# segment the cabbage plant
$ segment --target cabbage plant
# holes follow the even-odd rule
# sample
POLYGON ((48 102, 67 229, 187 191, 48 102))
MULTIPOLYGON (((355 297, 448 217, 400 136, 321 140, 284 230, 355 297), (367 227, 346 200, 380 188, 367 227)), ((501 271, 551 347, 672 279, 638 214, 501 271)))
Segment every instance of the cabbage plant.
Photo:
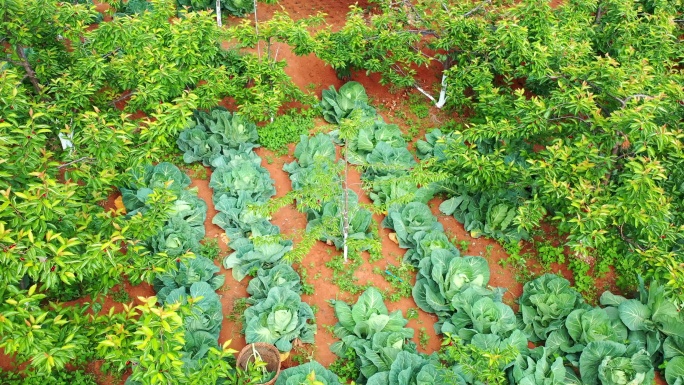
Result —
POLYGON ((321 101, 319 105, 323 113, 324 118, 328 123, 339 124, 345 118, 349 117, 354 109, 361 109, 365 115, 371 117, 375 115, 375 110, 367 104, 368 97, 363 86, 359 82, 350 81, 341 86, 338 93, 332 85, 328 90, 323 90, 321 101))
POLYGON ((583 308, 573 310, 567 317, 563 327, 550 333, 544 344, 551 353, 563 354, 565 359, 575 366, 578 366, 580 353, 585 349, 587 344, 594 341, 611 341, 621 343, 626 343, 628 339, 628 330, 616 315, 611 316, 611 312, 601 308, 583 308))
POLYGON ((294 385, 309 384, 311 380, 316 385, 340 385, 339 377, 316 361, 311 361, 304 364, 288 368, 282 371, 276 381, 275 385, 294 385))
POLYGON ((572 288, 566 279, 552 274, 546 274, 524 284, 522 295, 519 299, 522 323, 526 334, 531 341, 535 342, 546 340, 552 332, 559 329, 564 325, 566 317, 575 309, 590 308, 583 300, 580 294, 572 288))
POLYGON ((507 374, 511 385, 579 385, 582 384, 576 376, 571 368, 564 366, 563 358, 558 356, 554 358, 545 347, 541 346, 534 349, 530 350, 528 355, 518 355, 512 367, 507 374))
POLYGON ((313 322, 314 316, 312 309, 307 303, 302 302, 299 294, 285 287, 274 287, 269 290, 267 297, 246 309, 244 329, 246 343, 263 342, 273 344, 282 352, 289 352, 292 348, 292 341, 297 339, 305 343, 313 343, 316 326, 313 322))
POLYGON ((320 226, 324 229, 322 233, 321 240, 332 243, 339 249, 343 248, 344 242, 343 232, 344 226, 344 200, 347 199, 348 234, 347 239, 358 240, 368 239, 372 237, 371 231, 372 213, 359 205, 358 197, 353 190, 348 190, 345 198, 344 193, 333 200, 323 203, 321 210, 308 210, 307 221, 308 219, 307 230, 320 226))
POLYGON ((511 307, 501 302, 501 292, 493 291, 474 285, 469 285, 452 298, 452 306, 456 312, 441 326, 441 332, 459 336, 465 343, 469 343, 476 334, 494 334, 504 338, 510 336, 513 331, 517 329, 516 317, 511 307))
POLYGON ((250 296, 248 303, 254 304, 266 298, 271 288, 276 287, 281 287, 289 289, 300 295, 302 290, 300 275, 288 264, 278 264, 271 268, 267 269, 259 269, 254 277, 250 281, 246 290, 250 296))
POLYGON ((418 354, 403 351, 398 353, 396 358, 392 363, 388 371, 379 372, 375 374, 368 379, 367 385, 426 385, 441 384, 464 385, 466 384, 465 380, 461 375, 457 375, 454 368, 447 369, 442 366, 439 361, 433 356, 425 358, 418 354), (452 381, 456 378, 456 382, 452 381))
POLYGON ((350 163, 360 165, 365 164, 366 156, 372 152, 380 142, 385 143, 394 148, 405 148, 406 144, 401 131, 397 125, 385 123, 379 115, 373 118, 365 118, 359 128, 357 134, 348 140, 347 147, 348 151, 347 158, 350 163))
POLYGON ((169 292, 163 304, 168 304, 179 303, 183 305, 190 304, 191 314, 184 316, 184 323, 186 336, 194 334, 209 336, 215 341, 218 337, 220 331, 223 318, 221 302, 214 290, 208 282, 195 282, 190 286, 189 291, 184 287, 180 287, 169 292))
POLYGON ((194 113, 193 118, 187 128, 181 132, 177 140, 178 147, 184 153, 183 158, 186 163, 201 161, 206 166, 211 166, 216 159, 221 157, 231 149, 236 149, 243 153, 247 153, 258 145, 258 135, 256 125, 247 119, 236 113, 232 113, 223 108, 216 108, 208 113, 197 109, 194 113))
POLYGON ((366 156, 365 169, 363 175, 364 179, 373 180, 378 177, 387 176, 399 176, 405 174, 417 164, 413 156, 406 147, 393 147, 389 144, 385 142, 379 142, 372 151, 366 156))
MULTIPOLYGON (((442 319, 451 316, 455 310, 452 304, 454 299, 466 285, 476 286, 483 289, 489 283, 490 272, 486 259, 479 257, 460 257, 456 254, 452 254, 448 251, 443 249, 433 250, 430 256, 421 260, 415 286, 412 293, 415 302, 424 311, 437 314, 442 319)), ((435 327, 438 332, 440 327, 438 322, 435 327)))
POLYGON ((660 362, 663 354, 663 341, 669 336, 684 338, 684 316, 678 310, 673 301, 666 296, 664 285, 653 282, 647 290, 642 279, 640 277, 639 284, 638 298, 630 299, 604 291, 600 299, 601 304, 612 310, 616 309, 620 319, 629 330, 629 341, 645 349, 655 362, 660 362))
POLYGON ((170 292, 180 288, 185 288, 187 294, 193 284, 199 282, 206 282, 214 291, 223 286, 225 280, 225 276, 219 273, 219 268, 209 259, 198 255, 194 258, 184 260, 178 263, 178 268, 169 270, 156 276, 153 283, 156 294, 160 302, 164 303, 170 292))
POLYGON ((276 236, 267 236, 253 239, 241 238, 233 241, 228 245, 235 251, 223 259, 223 266, 227 269, 232 269, 232 275, 238 281, 242 281, 251 271, 256 271, 260 268, 268 268, 280 263, 287 252, 292 249, 292 240, 282 240, 276 236))
POLYGON ((388 370, 400 352, 405 350, 415 352, 416 348, 415 344, 408 340, 414 336, 414 330, 404 326, 409 322, 402 316, 401 311, 389 312, 382 299, 381 293, 375 287, 370 287, 360 296, 355 304, 351 305, 339 300, 332 301, 338 322, 334 329, 335 336, 341 340, 331 344, 330 350, 340 357, 346 357, 347 349, 353 349, 356 357, 356 365, 359 369, 360 373, 357 381, 362 383, 376 373, 388 370))
POLYGON ((613 385, 620 385, 627 384, 631 385, 652 384, 654 380, 654 368, 649 355, 646 351, 633 344, 626 346, 622 344, 610 341, 595 341, 588 344, 582 353, 579 360, 579 367, 581 378, 583 384, 613 385))
POLYGON ((417 268, 421 260, 432 255, 433 252, 437 250, 445 250, 451 255, 460 256, 460 252, 452 242, 451 243, 444 232, 438 229, 434 229, 429 231, 422 231, 415 234, 414 239, 417 243, 417 247, 407 250, 404 256, 404 262, 409 263, 417 268))
POLYGON ((383 221, 382 225, 395 231, 399 242, 399 246, 403 248, 415 248, 418 243, 417 239, 422 237, 421 232, 435 231, 439 231, 443 232, 443 226, 438 222, 436 217, 431 213, 430 209, 425 203, 415 202, 411 202, 400 208, 391 208, 383 221))

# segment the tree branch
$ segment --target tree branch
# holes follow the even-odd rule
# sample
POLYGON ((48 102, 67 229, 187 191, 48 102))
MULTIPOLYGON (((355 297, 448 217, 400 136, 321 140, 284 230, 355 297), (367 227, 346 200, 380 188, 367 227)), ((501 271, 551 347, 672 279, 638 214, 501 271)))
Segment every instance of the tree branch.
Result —
POLYGON ((59 169, 61 169, 70 166, 70 165, 84 161, 93 162, 95 159, 88 157, 81 157, 81 158, 65 163, 57 167, 59 169))
POLYGON ((31 67, 25 54, 24 49, 21 45, 17 45, 16 50, 17 54, 21 60, 20 65, 24 68, 29 79, 36 93, 40 95, 42 92, 42 88, 37 79, 35 71, 31 67))
POLYGON ((486 0, 482 2, 477 6, 461 16, 465 17, 463 18, 471 16, 474 13, 478 11, 483 8, 484 8, 485 5, 491 4, 491 0, 486 0))

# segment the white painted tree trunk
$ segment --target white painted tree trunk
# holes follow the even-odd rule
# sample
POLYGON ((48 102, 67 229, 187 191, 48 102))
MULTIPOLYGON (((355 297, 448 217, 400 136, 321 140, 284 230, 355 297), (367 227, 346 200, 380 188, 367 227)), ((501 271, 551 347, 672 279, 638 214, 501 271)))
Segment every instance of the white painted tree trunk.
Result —
POLYGON ((443 73, 442 77, 440 94, 439 95, 439 99, 437 100, 431 95, 421 87, 416 84, 414 87, 420 92, 433 102, 436 107, 440 109, 445 105, 446 99, 447 84, 446 77, 446 73, 443 73))
POLYGON ((218 27, 222 27, 221 5, 221 0, 216 0, 216 15, 217 23, 218 27))

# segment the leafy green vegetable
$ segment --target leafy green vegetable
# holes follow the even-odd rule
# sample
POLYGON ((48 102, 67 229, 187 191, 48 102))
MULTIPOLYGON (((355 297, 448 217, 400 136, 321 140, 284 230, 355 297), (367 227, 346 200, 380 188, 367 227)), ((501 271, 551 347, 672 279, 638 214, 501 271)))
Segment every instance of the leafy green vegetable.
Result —
POLYGON ((307 380, 316 381, 320 381, 320 385, 340 385, 339 377, 332 372, 324 367, 316 361, 312 361, 304 364, 288 368, 282 371, 276 381, 275 385, 293 385, 308 384, 307 380))
POLYGON ((454 141, 452 133, 447 134, 443 134, 438 128, 428 133, 427 133, 424 140, 420 139, 416 141, 415 146, 419 159, 428 159, 434 157, 441 161, 446 160, 447 158, 445 151, 448 147, 450 143, 454 141))
POLYGON ((523 193, 512 190, 501 193, 490 193, 490 192, 471 194, 460 188, 455 196, 443 202, 440 206, 440 211, 447 215, 453 215, 459 222, 463 223, 466 230, 473 238, 478 238, 483 234, 504 242, 515 242, 529 238, 529 234, 523 229, 515 225, 514 220, 516 216, 518 206, 522 203, 523 193))
POLYGON ((392 175, 389 175, 375 178, 372 182, 372 190, 369 194, 375 205, 382 207, 387 211, 394 206, 402 206, 412 201, 427 203, 434 195, 436 189, 429 187, 423 187, 419 188, 416 183, 406 178, 403 178, 392 175))
POLYGON ((156 276, 154 280, 154 288, 159 300, 164 303, 169 293, 178 288, 185 287, 186 293, 195 282, 205 282, 209 284, 212 289, 216 290, 223 286, 225 280, 225 276, 219 273, 219 268, 210 260, 199 255, 194 258, 185 260, 179 263, 178 269, 170 270, 156 276))
POLYGON ((580 371, 582 382, 586 384, 616 385, 621 384, 630 384, 634 385, 647 384, 652 384, 654 380, 654 369, 648 353, 634 345, 626 346, 622 344, 610 341, 595 341, 589 343, 580 356, 580 371))
POLYGON ((397 125, 385 123, 379 115, 374 117, 365 117, 361 119, 372 120, 371 124, 362 124, 355 135, 348 141, 347 148, 349 151, 347 158, 350 163, 360 165, 365 164, 366 158, 376 147, 380 142, 385 143, 394 148, 406 148, 406 143, 402 136, 401 131, 397 125))
POLYGON ((258 136, 255 124, 238 114, 234 114, 222 108, 215 108, 209 113, 198 110, 194 111, 194 118, 186 129, 180 133, 177 143, 180 149, 184 154, 183 158, 186 163, 192 163, 200 160, 206 166, 210 166, 215 159, 221 156, 225 152, 232 149, 245 153, 258 146, 258 136))
POLYGON ((282 353, 292 350, 292 342, 295 338, 306 343, 313 343, 317 325, 309 323, 315 318, 313 312, 309 305, 301 301, 299 294, 285 287, 274 287, 269 290, 267 297, 245 310, 245 337, 247 343, 264 342, 274 344, 282 353))
POLYGON ((276 287, 283 287, 300 294, 302 290, 300 275, 288 264, 279 264, 269 269, 259 269, 255 277, 248 283, 247 292, 252 296, 248 299, 248 303, 254 304, 266 298, 271 288, 276 287))
POLYGON ((128 183, 124 184, 120 189, 122 196, 122 200, 129 217, 134 215, 139 212, 144 213, 148 208, 147 202, 150 195, 156 189, 168 190, 172 192, 177 196, 190 185, 190 178, 175 166, 166 162, 162 162, 155 166, 147 165, 140 169, 134 169, 129 172, 128 183))
POLYGON ((581 385, 571 369, 564 366, 562 357, 558 357, 552 358, 544 346, 530 350, 529 355, 518 355, 514 364, 509 373, 509 380, 511 384, 526 385, 581 385))
MULTIPOLYGON (((453 370, 442 367, 435 356, 431 356, 427 359, 418 354, 404 351, 398 353, 396 358, 392 363, 388 371, 380 372, 375 374, 368 379, 367 385, 422 385, 443 384, 447 383, 446 378, 452 379, 452 376, 447 377, 449 371, 453 370)), ((465 381, 462 379, 453 385, 465 385, 465 381)))
POLYGON ((379 142, 372 151, 371 153, 366 156, 365 170, 362 176, 367 179, 372 180, 378 177, 387 176, 398 176, 406 173, 417 164, 413 156, 406 147, 393 147, 389 144, 385 142, 379 142))
POLYGON ((647 291, 641 277, 639 283, 638 299, 629 299, 607 292, 603 293, 600 299, 601 305, 608 305, 608 309, 616 309, 620 319, 629 330, 629 342, 646 350, 655 362, 660 362, 663 352, 662 342, 668 336, 684 338, 684 316, 680 313, 672 300, 666 296, 664 285, 653 282, 647 291))
POLYGON ((260 268, 268 268, 280 263, 285 254, 292 248, 292 241, 288 240, 282 240, 275 236, 267 236, 253 239, 239 238, 231 242, 229 246, 235 251, 224 259, 223 264, 226 269, 232 269, 232 275, 239 282, 252 271, 256 271, 260 268))
MULTIPOLYGON (((344 218, 342 214, 345 206, 344 202, 345 198, 344 193, 336 199, 324 203, 320 211, 314 210, 309 210, 307 214, 307 230, 320 226, 326 229, 332 227, 331 231, 323 231, 321 240, 328 242, 333 242, 338 249, 342 248, 344 244, 343 232, 344 224, 344 218)), ((347 190, 347 205, 349 222, 348 225, 348 239, 353 239, 360 240, 367 239, 372 237, 370 225, 372 220, 372 213, 359 205, 358 197, 353 190, 347 190)))
POLYGON ((522 295, 519 300, 522 317, 522 322, 525 326, 523 331, 531 341, 536 342, 547 339, 552 332, 559 329, 564 325, 566 317, 575 309, 590 308, 584 302, 580 294, 572 288, 566 279, 552 274, 546 274, 524 284, 522 295))
POLYGON ((169 292, 164 303, 167 304, 179 303, 183 304, 190 303, 192 312, 191 314, 184 317, 184 324, 186 331, 186 336, 196 333, 208 333, 214 341, 218 338, 223 318, 222 307, 218 296, 208 282, 195 282, 190 287, 188 292, 185 287, 180 287, 169 292))
POLYGON ((257 202, 249 201, 244 197, 238 198, 222 194, 215 202, 215 208, 218 212, 211 221, 223 229, 228 239, 233 240, 243 237, 255 237, 279 234, 279 228, 268 221, 269 218, 263 216, 247 206, 257 202))
MULTIPOLYGON (((487 261, 480 257, 461 257, 456 254, 451 254, 447 250, 439 249, 433 251, 430 256, 421 260, 413 292, 414 301, 424 311, 437 314, 440 318, 449 317, 454 311, 453 302, 463 287, 467 285, 475 286, 485 290, 479 293, 485 295, 487 291, 483 288, 489 283, 490 273, 487 261)), ((439 332, 439 323, 435 327, 439 332)))
POLYGON ((680 385, 684 384, 684 356, 677 356, 668 362, 665 368, 665 378, 668 385, 680 385))
POLYGON ((517 327, 516 317, 511 307, 501 302, 501 292, 488 290, 476 285, 471 285, 463 289, 453 297, 451 305, 456 312, 442 325, 441 333, 457 334, 464 342, 469 343, 476 334, 494 334, 506 339, 517 327))
POLYGON ((198 255, 200 248, 200 241, 203 237, 198 237, 189 224, 178 217, 172 217, 162 229, 157 234, 147 241, 151 249, 157 252, 161 252, 165 253, 170 257, 178 257, 188 252, 192 252, 198 255))
POLYGON ((388 213, 381 225, 392 229, 396 232, 400 247, 405 248, 415 248, 418 242, 417 238, 423 237, 421 233, 434 230, 443 232, 443 226, 438 222, 436 217, 431 213, 430 209, 426 204, 419 202, 412 202, 400 208, 392 208, 388 213))
POLYGON ((296 174, 299 169, 303 168, 307 168, 318 163, 333 163, 336 155, 335 146, 331 137, 327 134, 319 133, 312 137, 304 135, 300 135, 300 142, 296 145, 294 155, 297 161, 287 164, 282 168, 290 174, 296 174))
POLYGON ((332 300, 338 322, 335 326, 334 335, 342 340, 334 343, 330 348, 332 352, 341 357, 345 357, 348 348, 355 350, 357 360, 356 364, 360 370, 360 376, 359 381, 363 381, 378 372, 387 371, 399 352, 403 350, 415 351, 415 344, 406 340, 413 337, 415 331, 404 327, 408 322, 402 315, 400 311, 389 313, 378 290, 370 286, 359 298, 355 305, 350 306, 342 301, 332 300))
POLYGON ((249 202, 265 202, 275 194, 274 182, 271 178, 267 170, 249 161, 241 161, 236 164, 217 168, 212 174, 209 187, 215 190, 213 197, 214 202, 218 201, 222 195, 226 195, 246 200, 249 202))
POLYGON ((610 312, 605 309, 600 308, 586 309, 582 308, 573 310, 568 316, 563 327, 550 333, 545 344, 550 353, 559 353, 564 354, 565 359, 575 366, 579 366, 579 356, 589 342, 598 341, 611 341, 621 343, 625 343, 628 338, 627 328, 623 324, 617 316, 611 317, 610 312))
POLYGON ((432 255, 433 252, 437 250, 445 250, 451 255, 460 256, 460 252, 452 242, 451 243, 444 232, 438 229, 435 229, 427 231, 422 231, 415 234, 413 238, 417 242, 417 246, 407 251, 404 256, 404 261, 418 268, 421 260, 432 255))
POLYGON ((354 109, 361 109, 366 116, 375 116, 375 110, 367 104, 368 100, 365 90, 361 84, 357 82, 351 81, 340 87, 339 94, 332 85, 329 90, 323 90, 320 105, 325 120, 330 123, 339 124, 343 119, 348 117, 354 109))

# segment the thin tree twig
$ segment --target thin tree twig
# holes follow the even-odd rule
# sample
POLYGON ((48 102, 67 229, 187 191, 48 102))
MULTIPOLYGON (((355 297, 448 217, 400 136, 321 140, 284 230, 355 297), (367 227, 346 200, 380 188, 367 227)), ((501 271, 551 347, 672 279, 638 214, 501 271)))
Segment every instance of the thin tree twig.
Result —
POLYGON ((84 161, 93 162, 95 159, 88 157, 81 157, 81 158, 65 163, 57 167, 59 169, 61 169, 69 166, 76 163, 84 161))

